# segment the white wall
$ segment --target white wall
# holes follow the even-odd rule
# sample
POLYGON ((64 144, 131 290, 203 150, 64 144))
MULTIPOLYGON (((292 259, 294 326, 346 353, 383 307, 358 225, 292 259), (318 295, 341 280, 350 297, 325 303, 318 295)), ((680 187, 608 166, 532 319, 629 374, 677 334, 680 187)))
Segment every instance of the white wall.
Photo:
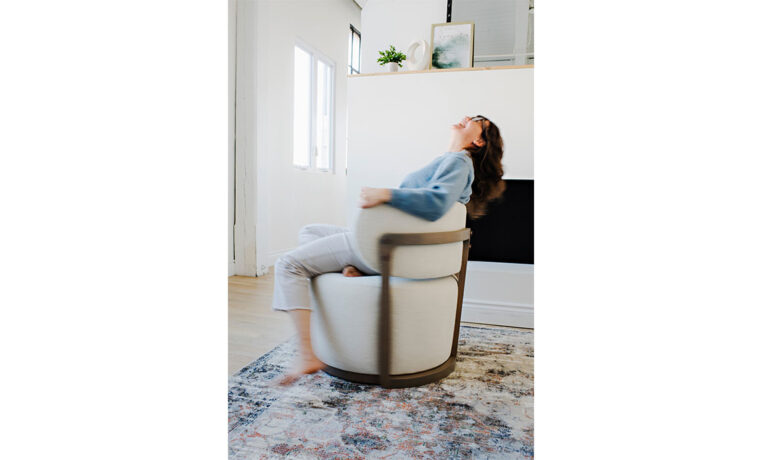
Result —
MULTIPOLYGON (((446 22, 447 0, 368 0, 362 10, 361 73, 371 73, 384 71, 376 61, 379 56, 378 51, 389 49, 390 44, 405 53, 411 42, 424 39, 430 44, 431 38, 431 25, 446 22)), ((403 61, 403 71, 405 66, 403 61)))
POLYGON ((503 160, 505 178, 520 179, 533 179, 533 68, 510 69, 362 76, 349 78, 349 110, 351 114, 349 133, 347 207, 352 216, 356 210, 357 197, 362 186, 397 187, 406 174, 420 168, 447 150, 450 138, 450 126, 466 115, 481 114, 491 119, 500 128, 505 148, 503 160))
POLYGON ((235 178, 234 172, 235 154, 235 69, 236 47, 236 20, 237 0, 228 0, 229 13, 228 18, 228 46, 229 50, 228 61, 228 104, 229 108, 228 113, 228 148, 229 152, 228 185, 228 276, 233 275, 234 271, 233 258, 234 260, 234 221, 235 215, 234 200, 235 178))
POLYGON ((239 127, 238 135, 248 136, 244 149, 256 159, 256 176, 244 179, 256 192, 256 257, 257 271, 260 275, 284 252, 296 246, 298 230, 304 225, 317 222, 346 226, 344 207, 346 184, 345 170, 346 160, 346 77, 349 24, 360 26, 360 7, 352 0, 299 1, 295 0, 239 0, 248 11, 240 15, 239 29, 246 26, 244 59, 249 60, 241 83, 239 74, 239 88, 251 85, 247 94, 238 100, 245 105, 239 111, 246 119, 239 127), (332 59, 335 65, 335 174, 302 171, 292 166, 293 52, 296 39, 307 43, 332 59))

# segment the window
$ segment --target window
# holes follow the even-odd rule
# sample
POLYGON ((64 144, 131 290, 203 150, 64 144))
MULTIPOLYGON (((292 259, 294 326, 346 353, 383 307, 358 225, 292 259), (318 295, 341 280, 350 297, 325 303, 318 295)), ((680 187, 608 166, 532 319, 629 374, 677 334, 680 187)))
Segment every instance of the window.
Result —
POLYGON ((360 74, 360 42, 361 36, 359 31, 355 27, 350 24, 350 30, 348 48, 348 74, 360 74))
POLYGON ((334 92, 334 65, 329 59, 305 45, 300 45, 294 47, 294 100, 293 123, 293 164, 300 168, 324 171, 333 170, 334 92))
POLYGON ((474 22, 473 67, 534 64, 534 0, 453 0, 448 3, 448 22, 474 22))

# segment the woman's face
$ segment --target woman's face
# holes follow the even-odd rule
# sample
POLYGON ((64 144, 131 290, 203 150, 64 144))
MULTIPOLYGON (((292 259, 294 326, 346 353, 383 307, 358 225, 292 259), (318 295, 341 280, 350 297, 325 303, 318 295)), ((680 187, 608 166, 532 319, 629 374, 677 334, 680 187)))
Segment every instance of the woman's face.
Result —
POLYGON ((483 123, 490 123, 482 118, 474 118, 466 116, 458 123, 451 126, 453 138, 459 141, 464 147, 472 144, 479 146, 485 145, 481 135, 483 130, 483 123))

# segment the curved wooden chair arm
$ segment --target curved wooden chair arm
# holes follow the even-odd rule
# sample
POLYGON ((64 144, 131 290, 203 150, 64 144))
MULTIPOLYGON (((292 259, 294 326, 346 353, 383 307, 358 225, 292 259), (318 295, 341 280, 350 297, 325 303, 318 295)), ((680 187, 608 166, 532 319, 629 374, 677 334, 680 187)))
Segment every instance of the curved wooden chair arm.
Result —
POLYGON ((419 245, 444 244, 464 241, 470 239, 471 229, 465 228, 460 230, 444 232, 416 233, 387 233, 382 235, 379 241, 381 246, 396 246, 419 245))
POLYGON ((457 352, 458 339, 468 254, 470 246, 471 231, 468 227, 457 231, 421 233, 387 233, 381 236, 379 243, 379 253, 381 262, 382 289, 380 302, 379 335, 379 381, 383 388, 391 388, 390 375, 391 351, 390 335, 391 317, 391 300, 389 284, 392 254, 395 247, 402 246, 443 244, 463 242, 463 248, 460 272, 457 277, 458 287, 457 306, 450 359, 454 362, 457 352))

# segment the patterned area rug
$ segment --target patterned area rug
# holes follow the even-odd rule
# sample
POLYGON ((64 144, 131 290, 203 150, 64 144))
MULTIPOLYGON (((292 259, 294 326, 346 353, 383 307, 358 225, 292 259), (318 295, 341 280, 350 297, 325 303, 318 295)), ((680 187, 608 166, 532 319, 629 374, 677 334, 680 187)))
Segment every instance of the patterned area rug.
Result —
POLYGON ((260 459, 283 458, 306 459, 358 459, 373 458, 396 459, 422 458, 449 459, 474 458, 497 459, 533 459, 533 332, 522 330, 461 326, 458 358, 455 372, 439 382, 408 389, 383 389, 377 386, 350 383, 321 372, 303 377, 290 387, 280 387, 274 384, 288 367, 295 352, 295 342, 283 343, 229 379, 229 458, 234 459, 260 459))

